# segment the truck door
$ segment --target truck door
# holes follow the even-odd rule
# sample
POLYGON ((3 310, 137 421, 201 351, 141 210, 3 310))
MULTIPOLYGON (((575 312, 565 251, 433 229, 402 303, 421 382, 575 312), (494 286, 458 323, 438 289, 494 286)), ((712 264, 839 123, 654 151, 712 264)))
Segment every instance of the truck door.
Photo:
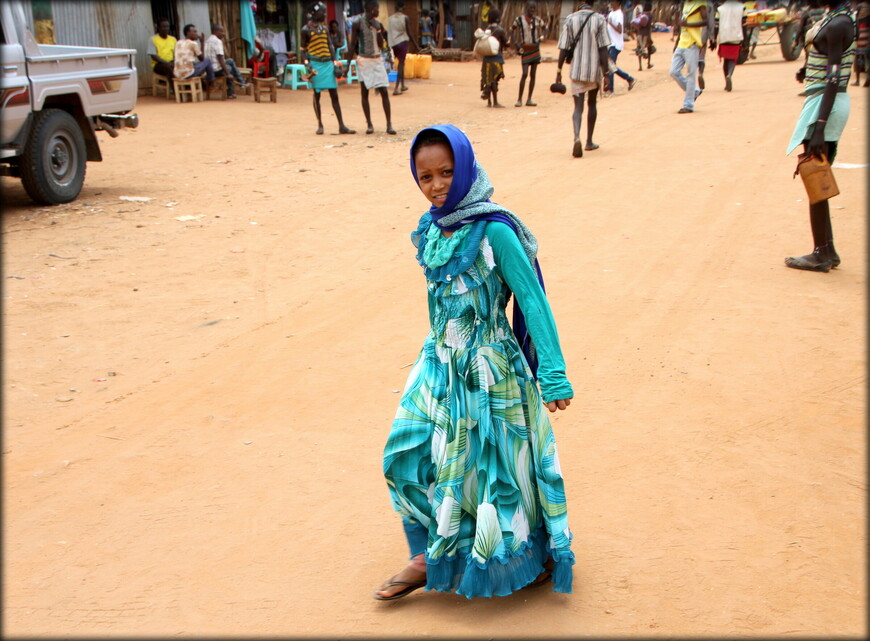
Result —
POLYGON ((25 122, 31 110, 31 97, 29 83, 27 76, 24 49, 18 42, 11 25, 5 18, 9 16, 4 12, 4 18, 0 34, 0 59, 2 66, 0 73, 0 106, 2 113, 0 120, 0 147, 5 147, 14 141, 25 122))

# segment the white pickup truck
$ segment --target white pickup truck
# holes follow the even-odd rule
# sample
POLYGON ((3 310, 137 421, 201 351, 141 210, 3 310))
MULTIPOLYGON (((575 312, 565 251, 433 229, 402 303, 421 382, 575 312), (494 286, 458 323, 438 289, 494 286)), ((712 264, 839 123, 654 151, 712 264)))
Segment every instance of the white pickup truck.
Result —
POLYGON ((138 89, 137 71, 134 60, 136 50, 38 44, 28 28, 21 1, 2 1, 0 5, 0 62, 2 69, 0 86, 0 175, 20 177, 29 197, 39 204, 56 204, 73 201, 79 194, 85 178, 86 161, 102 161, 102 156, 95 131, 103 130, 116 138, 119 128, 139 126, 137 115, 129 113, 135 108, 138 89))

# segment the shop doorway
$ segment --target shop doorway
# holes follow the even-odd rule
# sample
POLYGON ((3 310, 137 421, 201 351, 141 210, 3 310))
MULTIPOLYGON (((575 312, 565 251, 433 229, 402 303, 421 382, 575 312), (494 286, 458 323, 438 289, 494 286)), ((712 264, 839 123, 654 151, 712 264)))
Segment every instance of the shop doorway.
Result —
POLYGON ((151 9, 153 22, 153 26, 156 30, 156 24, 158 20, 165 18, 169 20, 170 26, 170 34, 179 39, 183 37, 180 31, 181 25, 177 24, 179 23, 176 0, 151 0, 151 9))

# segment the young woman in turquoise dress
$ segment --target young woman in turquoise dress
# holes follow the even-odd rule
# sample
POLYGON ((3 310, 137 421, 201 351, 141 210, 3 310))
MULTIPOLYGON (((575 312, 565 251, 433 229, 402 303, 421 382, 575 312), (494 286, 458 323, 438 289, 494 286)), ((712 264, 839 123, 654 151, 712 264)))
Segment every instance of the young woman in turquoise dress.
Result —
POLYGON ((373 593, 376 600, 398 599, 423 586, 428 590, 453 591, 468 598, 504 596, 528 586, 552 582, 555 592, 571 593, 573 556, 564 485, 556 444, 547 413, 567 409, 573 395, 536 256, 538 242, 517 215, 488 200, 494 191, 465 134, 453 125, 438 125, 419 131, 411 146, 411 171, 424 196, 433 204, 411 236, 427 283, 431 329, 406 384, 384 451, 383 467, 393 507, 401 516, 410 550, 410 563, 373 593), (505 306, 513 295, 513 328, 509 322, 505 306))

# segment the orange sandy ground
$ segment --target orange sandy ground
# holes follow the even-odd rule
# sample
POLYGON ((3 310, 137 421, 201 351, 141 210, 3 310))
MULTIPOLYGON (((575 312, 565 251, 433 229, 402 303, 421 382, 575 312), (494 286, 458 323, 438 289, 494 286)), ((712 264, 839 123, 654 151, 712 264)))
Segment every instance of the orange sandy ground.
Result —
MULTIPOLYGON (((640 79, 632 93, 618 78, 616 95, 600 102, 596 152, 571 158, 571 98, 546 91, 555 73, 552 42, 539 72, 536 108, 514 108, 520 61, 508 60, 502 94, 507 110, 488 110, 478 96, 479 63, 435 62, 429 80, 409 80, 410 91, 392 100, 397 137, 386 136, 380 101, 372 95, 376 135, 366 137, 357 86, 341 86, 342 107, 357 136, 315 135, 310 91, 281 89, 277 104, 240 100, 186 104, 141 97, 140 129, 102 140, 105 162, 91 164, 81 197, 70 205, 36 208, 15 179, 3 178, 4 442, 3 625, 6 636, 212 635, 366 637, 685 635, 745 636, 862 635, 866 632, 865 500, 866 89, 850 88, 853 109, 837 160, 865 167, 835 170, 842 193, 830 202, 842 267, 827 274, 787 270, 782 258, 812 250, 804 191, 784 150, 801 105, 794 74, 801 62, 784 62, 777 47, 759 47, 759 59, 737 67, 734 92, 724 93, 719 59, 708 53, 707 88, 693 115, 676 115, 682 94, 668 75, 671 36, 658 33, 654 69, 638 72, 630 50, 619 61, 640 79), (559 595, 545 588, 490 600, 421 591, 391 604, 372 600, 372 590, 406 563, 406 546, 381 475, 381 452, 405 378, 427 331, 424 285, 408 235, 427 205, 408 173, 409 140, 425 124, 447 121, 466 129, 497 189, 494 198, 523 217, 535 234, 576 397, 569 411, 553 416, 568 493, 576 557, 574 595, 559 595), (124 195, 152 197, 148 203, 122 202, 124 195)), ((324 99, 327 135, 337 128, 324 99)))

